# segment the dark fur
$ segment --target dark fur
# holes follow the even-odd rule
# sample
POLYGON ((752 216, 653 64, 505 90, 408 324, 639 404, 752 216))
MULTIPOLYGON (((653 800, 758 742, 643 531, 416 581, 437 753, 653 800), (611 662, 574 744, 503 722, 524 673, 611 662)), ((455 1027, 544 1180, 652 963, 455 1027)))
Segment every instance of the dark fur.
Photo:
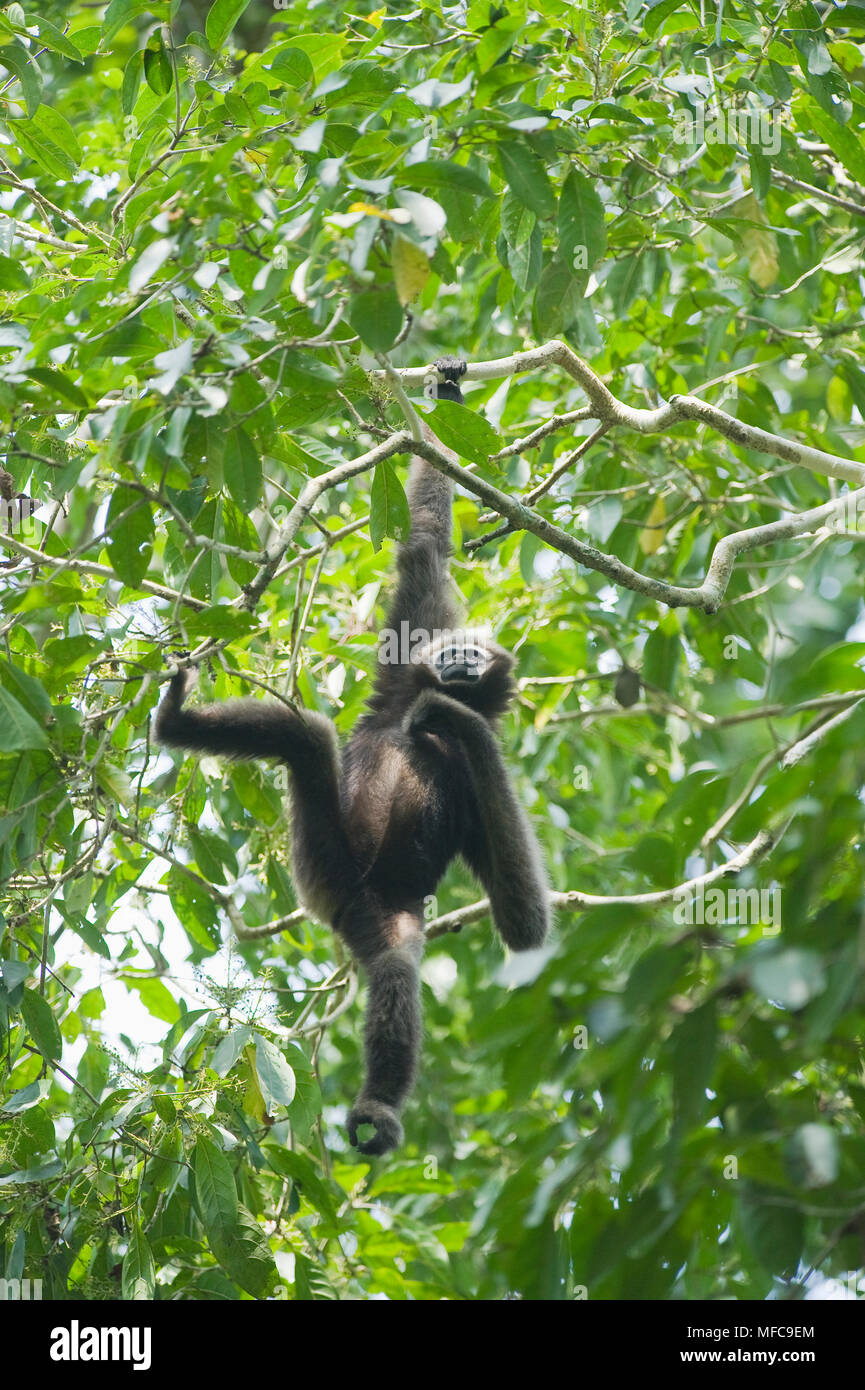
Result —
MULTIPOLYGON (((373 694, 340 759, 335 729, 325 717, 254 699, 186 709, 187 675, 175 674, 157 714, 155 736, 163 744, 236 757, 275 757, 290 767, 294 871, 299 894, 312 911, 335 928, 367 971, 366 1081, 347 1122, 351 1141, 363 1154, 382 1154, 403 1142, 399 1112, 414 1082, 421 1035, 419 967, 424 945, 422 907, 454 857, 461 854, 488 891, 496 927, 512 950, 536 947, 544 940, 549 920, 547 884, 535 839, 514 794, 492 727, 512 697, 511 655, 488 641, 486 669, 476 681, 450 680, 445 686, 428 665, 380 665, 373 694), (375 1126, 374 1137, 359 1143, 357 1131, 363 1123, 375 1126)), ((417 457, 411 464, 408 491, 413 530, 397 554, 398 580, 387 623, 392 630, 408 619, 411 629, 451 629, 457 621, 448 597, 452 486, 443 475, 417 457)), ((436 365, 447 377, 438 394, 461 400, 457 382, 466 365, 449 358, 436 365)))

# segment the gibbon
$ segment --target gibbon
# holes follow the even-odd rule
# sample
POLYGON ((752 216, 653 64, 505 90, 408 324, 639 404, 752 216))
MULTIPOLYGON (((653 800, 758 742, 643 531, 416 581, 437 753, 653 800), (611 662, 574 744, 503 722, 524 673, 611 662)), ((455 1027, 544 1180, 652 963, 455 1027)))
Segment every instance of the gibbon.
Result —
MULTIPOLYGON (((369 989, 365 1030, 366 1078, 348 1119, 349 1140, 362 1154, 381 1155, 404 1140, 399 1114, 415 1079, 421 1035, 419 968, 424 944, 423 905, 458 854, 484 885, 501 939, 514 951, 540 946, 549 926, 549 891, 537 842, 512 787, 493 729, 513 696, 512 656, 480 631, 453 628, 457 618, 448 592, 453 484, 427 462, 414 457, 408 476, 411 535, 397 550, 398 579, 386 622, 387 633, 427 634, 406 659, 381 662, 367 708, 341 753, 333 724, 324 716, 257 699, 240 699, 199 707, 184 705, 191 683, 188 671, 175 673, 156 715, 155 735, 165 745, 237 758, 276 758, 289 766, 294 879, 301 901, 340 935, 365 970, 369 989), (373 1125, 374 1136, 359 1141, 358 1128, 373 1125)), ((467 367, 459 358, 439 359, 438 397, 463 401, 458 382, 467 367)))

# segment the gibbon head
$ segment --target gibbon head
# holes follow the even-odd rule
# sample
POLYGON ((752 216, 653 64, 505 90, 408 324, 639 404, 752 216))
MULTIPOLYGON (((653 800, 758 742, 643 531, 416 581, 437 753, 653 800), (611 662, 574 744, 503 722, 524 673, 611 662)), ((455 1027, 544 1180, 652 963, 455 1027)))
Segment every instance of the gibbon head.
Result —
POLYGON ((450 696, 474 707, 486 714, 494 715, 506 708, 513 690, 510 674, 514 659, 493 640, 486 629, 459 629, 438 634, 412 654, 412 662, 423 667, 450 696))
POLYGON ((487 647, 464 633, 455 633, 431 653, 430 664, 440 681, 444 683, 456 680, 476 681, 482 677, 489 663, 489 655, 487 647))

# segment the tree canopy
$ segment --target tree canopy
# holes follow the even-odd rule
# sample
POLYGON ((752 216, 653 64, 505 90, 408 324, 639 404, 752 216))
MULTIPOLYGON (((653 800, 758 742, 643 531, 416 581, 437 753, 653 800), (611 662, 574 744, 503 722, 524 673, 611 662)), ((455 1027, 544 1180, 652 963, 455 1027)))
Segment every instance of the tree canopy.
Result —
POLYGON ((0 879, 0 1277, 38 1280, 55 1299, 762 1299, 854 1291, 865 1275, 863 797, 865 793, 863 230, 865 215, 865 7, 810 4, 481 0, 455 6, 119 0, 77 5, 0 6, 0 879), (290 882, 284 775, 275 767, 171 756, 151 742, 152 713, 176 664, 196 665, 206 699, 270 692, 353 727, 370 687, 395 545, 409 524, 403 481, 421 415, 458 462, 430 443, 425 456, 457 480, 453 572, 471 619, 518 653, 519 700, 501 730, 510 765, 545 850, 558 922, 549 947, 505 960, 475 883, 456 868, 429 909, 423 1065, 400 1153, 369 1161, 349 1148, 343 1123, 361 1074, 362 980, 329 931, 305 913, 290 882), (465 405, 425 401, 433 361, 446 352, 466 357, 465 405))

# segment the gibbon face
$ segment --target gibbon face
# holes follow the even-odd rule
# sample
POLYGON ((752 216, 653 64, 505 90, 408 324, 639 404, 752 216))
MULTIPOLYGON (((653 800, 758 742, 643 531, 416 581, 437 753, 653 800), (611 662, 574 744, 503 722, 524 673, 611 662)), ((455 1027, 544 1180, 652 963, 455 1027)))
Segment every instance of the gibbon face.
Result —
POLYGON ((488 654, 485 648, 471 642, 463 643, 457 640, 442 647, 434 656, 433 667, 440 680, 444 683, 454 680, 476 681, 482 676, 488 663, 488 654))
POLYGON ((442 684, 456 682, 472 684, 480 680, 488 670, 493 658, 489 637, 482 632, 467 629, 446 632, 418 651, 412 659, 427 667, 442 684))

